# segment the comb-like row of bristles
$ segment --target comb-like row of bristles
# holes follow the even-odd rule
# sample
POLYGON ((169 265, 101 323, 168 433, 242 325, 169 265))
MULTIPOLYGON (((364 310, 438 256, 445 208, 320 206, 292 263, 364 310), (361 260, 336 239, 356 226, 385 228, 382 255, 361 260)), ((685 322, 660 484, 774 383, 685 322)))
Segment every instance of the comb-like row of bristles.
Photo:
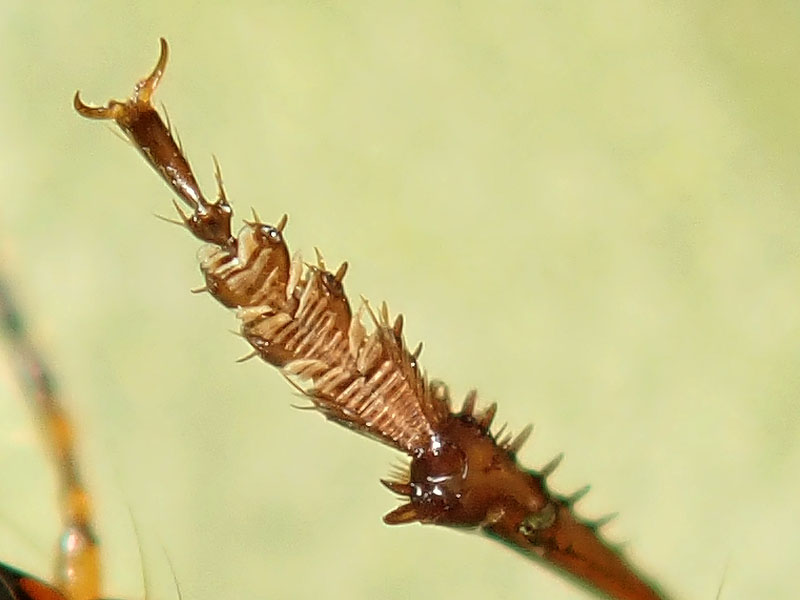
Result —
POLYGON ((231 228, 232 209, 226 198, 218 164, 214 164, 219 196, 213 203, 206 200, 178 143, 150 101, 166 67, 168 52, 166 41, 161 39, 161 55, 152 73, 136 85, 133 96, 126 102, 110 101, 104 108, 85 105, 76 92, 74 107, 81 115, 94 119, 113 119, 149 163, 155 168, 191 212, 187 214, 174 202, 180 221, 195 237, 209 244, 200 253, 201 268, 206 278, 205 290, 226 306, 237 309, 244 336, 263 359, 282 369, 283 373, 312 385, 303 391, 329 418, 376 437, 408 453, 429 445, 439 421, 449 415, 447 407, 435 401, 417 365, 417 355, 408 352, 403 340, 401 316, 391 325, 386 308, 376 317, 366 304, 354 318, 342 287, 346 263, 334 274, 327 271, 321 259, 316 266, 304 264, 298 254, 291 260, 282 233, 287 221, 284 216, 274 228, 261 222, 256 214, 234 238, 231 228), (364 310, 371 313, 375 327, 369 335, 361 320, 364 310))
POLYGON ((237 315, 242 324, 242 333, 254 349, 253 353, 280 368, 284 374, 312 385, 303 392, 330 419, 377 438, 408 453, 428 445, 440 420, 447 416, 450 407, 432 394, 417 361, 421 347, 410 353, 403 338, 403 320, 401 315, 392 322, 385 302, 376 315, 365 299, 354 316, 342 287, 346 263, 334 274, 328 271, 319 255, 316 265, 306 265, 297 253, 290 260, 283 236, 285 217, 274 228, 255 219, 244 226, 237 237, 236 254, 213 244, 201 250, 200 261, 207 283, 206 290, 226 304, 238 306, 237 315), (373 326, 369 334, 363 322, 365 312, 370 316, 373 326))

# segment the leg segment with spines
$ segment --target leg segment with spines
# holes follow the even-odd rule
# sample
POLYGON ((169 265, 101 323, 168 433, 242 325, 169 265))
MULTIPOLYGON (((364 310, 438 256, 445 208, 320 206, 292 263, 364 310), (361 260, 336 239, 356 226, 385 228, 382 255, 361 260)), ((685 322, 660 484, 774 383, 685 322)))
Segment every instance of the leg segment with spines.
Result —
POLYGON ((413 355, 407 350, 402 335, 402 318, 392 324, 385 308, 376 316, 366 303, 353 316, 342 282, 348 265, 344 263, 335 273, 327 270, 320 256, 316 265, 306 265, 298 253, 291 259, 283 235, 287 220, 285 216, 274 227, 260 221, 257 216, 246 222, 235 237, 231 230, 232 211, 226 197, 218 165, 215 172, 219 192, 216 202, 208 202, 199 187, 189 165, 166 124, 152 105, 151 98, 163 74, 168 52, 165 40, 161 39, 161 56, 152 74, 137 84, 132 97, 127 102, 110 101, 106 107, 87 107, 76 93, 74 105, 78 113, 91 119, 113 119, 191 211, 188 215, 176 204, 182 224, 199 239, 209 244, 200 252, 200 266, 206 282, 205 289, 225 306, 237 309, 243 335, 261 357, 288 375, 310 383, 305 392, 310 400, 331 419, 379 439, 409 454, 429 444, 438 422, 449 414, 446 407, 432 396, 413 355), (370 335, 360 320, 365 310, 371 315, 375 327, 370 335))
POLYGON ((297 254, 291 259, 283 236, 287 217, 270 227, 255 216, 234 236, 231 230, 231 212, 217 167, 218 199, 214 204, 205 200, 180 149, 150 101, 166 64, 167 46, 162 39, 161 57, 152 75, 138 84, 129 102, 111 102, 105 107, 88 107, 75 96, 75 108, 86 117, 114 120, 192 212, 186 215, 176 204, 182 224, 207 245, 200 253, 200 266, 205 278, 205 290, 227 307, 236 308, 243 335, 258 356, 309 387, 301 389, 316 407, 330 419, 393 446, 412 457, 407 474, 384 482, 391 490, 408 498, 408 502, 383 517, 386 523, 397 524, 415 521, 460 527, 480 528, 532 557, 539 557, 620 600, 657 600, 661 595, 596 534, 595 528, 574 515, 574 501, 549 492, 545 476, 557 463, 551 464, 538 473, 520 468, 515 455, 531 430, 526 429, 517 437, 498 440, 489 430, 497 408, 495 403, 479 413, 474 412, 476 397, 470 393, 460 413, 451 413, 446 386, 425 381, 417 362, 419 351, 409 352, 402 336, 402 316, 392 322, 385 304, 376 312, 364 301, 354 316, 342 286, 346 263, 332 274, 319 256, 316 265, 306 265, 297 254), (361 321, 366 312, 373 324, 370 333, 361 321))

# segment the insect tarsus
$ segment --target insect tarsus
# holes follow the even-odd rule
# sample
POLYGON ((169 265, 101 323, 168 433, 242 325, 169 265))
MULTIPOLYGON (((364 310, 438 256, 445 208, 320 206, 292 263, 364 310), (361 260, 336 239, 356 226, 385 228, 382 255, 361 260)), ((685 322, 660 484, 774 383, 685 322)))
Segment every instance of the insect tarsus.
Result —
POLYGON ((297 381, 308 383, 303 392, 326 417, 406 453, 411 459, 408 472, 382 482, 393 492, 409 499, 383 518, 387 524, 418 522, 483 530, 529 556, 544 562, 619 600, 657 600, 663 595, 596 534, 598 525, 582 521, 572 510, 580 495, 566 498, 550 491, 545 480, 560 461, 560 457, 538 471, 521 468, 515 456, 531 430, 500 442, 489 432, 497 404, 477 412, 475 393, 468 394, 460 411, 453 412, 445 384, 427 381, 418 364, 419 351, 409 352, 402 334, 403 316, 391 319, 385 303, 376 311, 364 300, 354 315, 343 287, 346 263, 335 272, 328 271, 320 255, 315 265, 306 265, 298 254, 290 258, 284 238, 286 216, 274 227, 253 216, 234 237, 231 231, 232 210, 225 195, 219 168, 215 166, 219 194, 215 203, 206 201, 177 143, 150 101, 161 78, 167 59, 167 43, 161 39, 161 56, 151 75, 136 85, 132 98, 126 102, 111 101, 106 107, 87 107, 76 93, 74 104, 80 114, 93 119, 113 119, 191 211, 188 215, 176 205, 182 224, 207 245, 200 253, 200 266, 205 279, 205 290, 227 307, 236 308, 243 335, 260 357, 297 381), (370 334, 362 322, 362 315, 372 322, 370 334))

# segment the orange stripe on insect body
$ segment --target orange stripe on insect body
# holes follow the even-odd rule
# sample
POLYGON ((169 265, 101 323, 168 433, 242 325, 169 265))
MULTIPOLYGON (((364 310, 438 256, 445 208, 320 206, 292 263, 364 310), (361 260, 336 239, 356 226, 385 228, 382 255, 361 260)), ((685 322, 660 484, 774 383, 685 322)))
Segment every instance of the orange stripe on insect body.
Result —
POLYGON ((41 581, 21 572, 14 568, 0 562, 0 599, 5 600, 70 600, 55 588, 41 581))
POLYGON ((81 479, 77 462, 73 428, 56 392, 53 378, 35 346, 29 338, 23 324, 23 320, 2 280, 0 280, 0 328, 10 348, 14 370, 48 448, 58 481, 58 504, 62 525, 53 585, 46 583, 0 562, 0 590, 11 600, 100 600, 101 570, 98 541, 94 529, 91 498, 81 479))

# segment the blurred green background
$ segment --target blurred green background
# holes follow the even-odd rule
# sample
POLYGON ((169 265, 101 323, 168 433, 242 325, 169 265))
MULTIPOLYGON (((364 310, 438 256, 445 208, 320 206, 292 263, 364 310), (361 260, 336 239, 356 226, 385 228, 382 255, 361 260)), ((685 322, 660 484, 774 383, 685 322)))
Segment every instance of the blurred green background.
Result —
MULTIPOLYGON (((213 195, 211 153, 218 155, 234 207, 242 217, 254 206, 269 221, 289 212, 288 242, 309 256, 316 244, 333 264, 349 259, 348 288, 405 313, 410 344, 424 339, 423 365, 460 397, 472 386, 500 404, 498 423, 537 425, 521 461, 537 467, 561 450, 568 456, 553 482, 564 493, 593 484, 579 511, 590 517, 620 511, 606 532, 677 598, 712 600, 728 563, 723 599, 798 598, 799 533, 800 245, 800 5, 795 2, 498 2, 364 2, 98 3, 5 1, 0 6, 0 259, 79 424, 81 450, 104 542, 109 596, 143 597, 137 544, 142 546, 153 599, 175 597, 165 553, 172 559, 185 598, 586 598, 587 594, 480 537, 423 526, 388 528, 379 519, 397 503, 379 484, 395 454, 288 405, 297 399, 274 370, 256 362, 234 363, 247 347, 232 334, 234 316, 188 289, 200 284, 188 235, 151 217, 170 213, 169 192, 137 155, 102 125, 80 120, 70 106, 77 87, 89 103, 125 97, 156 61, 159 35, 169 39, 173 56, 157 99, 166 103, 204 187, 213 195)), ((32 424, 3 358, 0 366, 0 559, 47 576, 57 528, 52 482, 32 424)))

